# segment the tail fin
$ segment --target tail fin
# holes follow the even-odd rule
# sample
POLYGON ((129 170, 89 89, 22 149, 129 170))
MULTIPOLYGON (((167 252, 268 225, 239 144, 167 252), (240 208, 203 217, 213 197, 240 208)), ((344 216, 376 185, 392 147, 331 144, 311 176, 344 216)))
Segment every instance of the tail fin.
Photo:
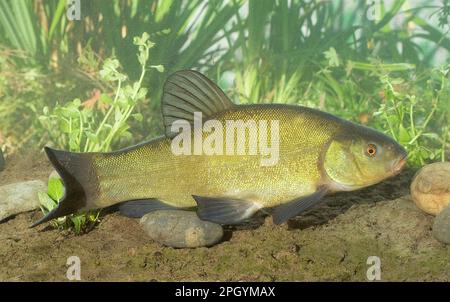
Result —
POLYGON ((61 177, 65 187, 65 195, 56 208, 50 212, 41 219, 34 223, 31 227, 34 227, 50 220, 74 213, 87 206, 87 194, 86 187, 93 187, 95 182, 92 171, 90 156, 92 155, 84 153, 74 153, 63 151, 55 150, 45 146, 45 153, 55 169, 61 177))

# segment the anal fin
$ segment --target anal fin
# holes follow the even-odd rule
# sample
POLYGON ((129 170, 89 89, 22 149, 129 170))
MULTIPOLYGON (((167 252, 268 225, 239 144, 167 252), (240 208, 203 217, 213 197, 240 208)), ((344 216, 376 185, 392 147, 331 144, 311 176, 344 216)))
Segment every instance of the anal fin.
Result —
POLYGON ((310 195, 295 199, 287 203, 277 206, 272 213, 274 224, 281 224, 303 212, 309 209, 320 202, 321 199, 326 195, 328 191, 326 187, 319 187, 317 191, 310 195))
POLYGON ((193 197, 197 203, 197 214, 200 219, 220 224, 227 225, 239 224, 249 218, 261 208, 261 205, 255 202, 238 199, 226 198, 214 198, 197 196, 193 195, 193 197))
POLYGON ((124 202, 119 205, 119 210, 121 215, 132 218, 140 218, 146 214, 150 212, 161 210, 174 210, 179 208, 174 207, 163 202, 157 199, 144 199, 140 200, 135 200, 124 202))

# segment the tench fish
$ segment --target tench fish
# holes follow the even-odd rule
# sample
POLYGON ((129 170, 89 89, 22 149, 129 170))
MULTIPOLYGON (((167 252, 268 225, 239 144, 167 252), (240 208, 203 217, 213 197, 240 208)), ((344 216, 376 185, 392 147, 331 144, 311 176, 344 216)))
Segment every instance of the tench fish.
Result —
POLYGON ((271 213, 276 224, 280 224, 317 204, 325 195, 339 191, 352 191, 375 184, 400 172, 405 165, 407 156, 405 149, 391 138, 373 129, 347 121, 319 110, 294 105, 272 104, 235 105, 217 85, 200 73, 192 70, 183 70, 175 73, 168 78, 164 86, 162 107, 165 135, 147 142, 115 152, 105 153, 74 153, 45 148, 48 158, 61 177, 66 188, 65 195, 57 207, 32 226, 66 215, 119 204, 120 213, 132 217, 139 217, 151 211, 170 208, 195 209, 201 219, 223 224, 238 224, 248 219, 260 209, 271 213), (240 125, 256 125, 261 127, 254 132, 248 126, 243 135, 236 134, 224 150, 218 148, 229 136, 228 127, 232 121, 240 125), (213 152, 198 143, 207 144, 208 136, 217 128, 219 133, 214 134, 216 140, 209 138, 213 152), (184 135, 185 142, 180 137, 182 130, 190 125, 194 126, 188 136, 184 135), (272 161, 264 162, 270 154, 264 151, 264 146, 274 151, 272 161), (199 115, 203 118, 205 127, 195 127, 196 119, 199 115), (246 145, 237 153, 228 152, 239 145, 246 145), (206 127, 207 121, 214 121, 213 126, 206 127), (272 132, 269 137, 262 135, 264 131, 272 132), (194 142, 194 147, 182 145, 194 142), (262 147, 254 148, 253 143, 262 147))

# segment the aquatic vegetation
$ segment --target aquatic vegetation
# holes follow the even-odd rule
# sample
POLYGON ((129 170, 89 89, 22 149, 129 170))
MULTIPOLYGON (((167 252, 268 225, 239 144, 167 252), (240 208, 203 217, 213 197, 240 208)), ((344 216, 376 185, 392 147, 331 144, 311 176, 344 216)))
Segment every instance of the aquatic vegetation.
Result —
MULTIPOLYGON (((96 224, 100 222, 99 216, 101 211, 88 211, 87 213, 81 214, 74 214, 56 219, 50 222, 52 226, 61 230, 68 229, 72 229, 76 235, 91 230, 96 224)), ((45 214, 51 211, 57 207, 59 202, 64 195, 64 186, 60 178, 52 177, 49 179, 47 192, 39 192, 38 195, 41 211, 45 214)))
POLYGON ((320 95, 313 98, 307 96, 310 106, 318 106, 358 122, 372 126, 385 132, 395 139, 408 150, 408 163, 413 166, 420 166, 426 162, 436 160, 445 161, 447 156, 446 152, 448 140, 448 136, 450 108, 449 98, 450 86, 449 69, 447 65, 420 72, 413 64, 384 64, 378 61, 364 63, 348 60, 344 66, 338 67, 333 71, 328 66, 316 75, 319 79, 318 87, 313 87, 320 95), (335 76, 336 72, 346 72, 346 79, 342 82, 335 76), (323 99, 321 104, 311 100, 318 100, 323 99))
MULTIPOLYGON (((112 144, 122 139, 127 139, 131 141, 129 129, 129 119, 133 118, 138 121, 142 121, 142 115, 135 111, 136 106, 143 101, 147 93, 147 89, 141 86, 148 68, 153 68, 161 72, 164 68, 160 65, 148 65, 149 51, 154 45, 149 39, 149 35, 145 33, 140 37, 136 37, 134 43, 139 49, 137 57, 141 67, 141 74, 137 82, 127 84, 127 76, 119 71, 120 65, 119 61, 113 58, 107 59, 99 73, 104 80, 116 85, 116 90, 112 99, 107 93, 99 94, 94 98, 83 103, 78 99, 63 105, 58 104, 53 108, 44 107, 43 114, 38 118, 51 139, 59 148, 79 152, 104 152, 111 151, 112 144)), ((53 224, 59 228, 73 228, 76 234, 88 229, 98 221, 99 211, 92 211, 86 214, 72 215, 56 220, 53 224)), ((56 208, 62 196, 63 186, 61 180, 52 178, 49 181, 49 188, 47 194, 42 192, 39 196, 42 205, 41 210, 45 214, 56 208)))
POLYGON ((0 46, 0 145, 4 150, 6 156, 11 153, 23 147, 27 141, 33 138, 35 144, 39 139, 39 134, 34 130, 39 128, 36 116, 36 112, 37 108, 42 108, 45 104, 44 97, 45 93, 43 88, 45 81, 40 71, 35 68, 20 68, 15 61, 15 57, 20 57, 24 55, 22 52, 14 51, 0 46), (22 122, 17 123, 18 119, 22 122))
POLYGON ((15 49, 25 52, 26 56, 22 57, 20 61, 26 64, 37 65, 40 61, 44 67, 50 60, 53 45, 58 45, 59 48, 63 48, 63 43, 55 43, 55 39, 59 42, 64 35, 64 29, 67 25, 67 20, 63 18, 65 7, 65 0, 59 0, 57 5, 55 1, 41 2, 37 3, 32 1, 11 1, 7 0, 0 3, 0 24, 3 31, 2 43, 6 42, 15 49), (41 21, 42 28, 34 26, 41 21), (58 29, 58 23, 61 25, 58 29))
POLYGON ((102 79, 116 86, 113 96, 107 92, 99 92, 83 104, 79 98, 63 105, 57 104, 54 108, 44 107, 43 112, 39 119, 50 138, 58 147, 77 152, 101 152, 110 151, 113 144, 122 139, 131 141, 131 137, 129 121, 132 118, 140 122, 143 118, 141 114, 134 109, 143 101, 147 94, 147 89, 141 86, 149 67, 161 72, 165 69, 160 65, 152 65, 148 66, 149 52, 154 45, 149 39, 148 33, 144 33, 141 37, 135 37, 134 44, 139 47, 138 60, 141 66, 141 73, 139 79, 135 82, 127 84, 128 77, 120 71, 120 62, 114 58, 106 59, 99 73, 102 79))
POLYGON ((426 85, 425 91, 413 87, 412 85, 401 78, 392 78, 384 75, 381 79, 383 86, 382 94, 383 100, 378 111, 373 115, 380 118, 379 123, 383 129, 402 144, 408 150, 409 156, 409 162, 416 166, 422 166, 428 161, 445 161, 449 134, 450 92, 449 66, 430 71, 435 78, 429 78, 426 85))

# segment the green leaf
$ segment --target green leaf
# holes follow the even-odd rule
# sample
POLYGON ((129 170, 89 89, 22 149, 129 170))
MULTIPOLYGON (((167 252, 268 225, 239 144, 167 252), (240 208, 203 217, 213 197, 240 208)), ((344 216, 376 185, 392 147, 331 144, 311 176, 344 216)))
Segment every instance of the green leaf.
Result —
POLYGON ((163 73, 164 71, 165 70, 163 65, 153 65, 149 67, 156 69, 158 72, 163 73))
POLYGON ((117 59, 109 58, 104 61, 103 68, 102 68, 99 73, 102 78, 108 81, 116 81, 120 80, 122 81, 126 79, 126 76, 118 71, 119 66, 120 68, 120 64, 117 59))
POLYGON ((38 198, 42 209, 44 213, 47 213, 56 208, 58 204, 46 193, 42 192, 38 192, 38 198))
POLYGON ((60 178, 53 177, 49 179, 48 186, 48 195, 54 200, 58 202, 60 201, 64 194, 64 186, 60 178))
POLYGON ((98 135, 97 137, 94 133, 90 132, 85 132, 85 133, 89 140, 93 142, 94 143, 99 143, 99 140, 98 135))
POLYGON ((80 234, 83 226, 86 220, 85 216, 83 215, 80 215, 71 217, 70 218, 74 226, 74 231, 76 234, 80 234))
POLYGON ((339 58, 335 48, 331 47, 330 48, 329 50, 324 52, 325 57, 328 61, 328 66, 333 67, 339 67, 340 63, 339 62, 339 58))
POLYGON ((143 53, 142 52, 138 54, 138 60, 140 64, 141 65, 145 65, 147 60, 147 56, 143 53))
POLYGON ((74 103, 73 102, 71 106, 70 102, 66 107, 63 108, 62 113, 63 113, 65 117, 74 119, 78 119, 79 117, 80 112, 77 105, 76 107, 74 103))
POLYGON ((81 147, 72 139, 70 139, 69 142, 69 146, 71 151, 74 152, 79 151, 79 147, 81 147))
POLYGON ((141 88, 140 90, 139 88, 138 94, 137 92, 136 99, 140 100, 143 99, 144 99, 148 92, 149 91, 145 88, 141 88))
POLYGON ((112 104, 113 100, 112 98, 105 94, 101 94, 100 99, 101 102, 107 104, 112 104))
POLYGON ((127 141, 131 141, 133 139, 133 135, 128 131, 124 131, 126 132, 121 133, 121 137, 125 140, 127 141))
POLYGON ((69 122, 65 119, 61 119, 59 122, 59 130, 60 128, 61 132, 66 133, 70 133, 70 127, 69 122))
POLYGON ((52 38, 56 27, 59 23, 64 14, 66 6, 66 1, 62 0, 59 0, 56 10, 53 15, 52 20, 49 31, 48 38, 50 41, 52 38))
POLYGON ((115 120, 116 124, 117 122, 121 121, 122 117, 122 112, 118 109, 116 109, 115 112, 115 120))
POLYGON ((142 122, 143 120, 143 115, 141 113, 137 113, 132 115, 135 120, 139 122, 142 122))
POLYGON ((410 141, 411 137, 407 129, 401 124, 399 126, 399 134, 398 138, 400 143, 403 144, 404 144, 410 141))
POLYGON ((130 128, 130 126, 124 123, 124 124, 121 125, 117 131, 117 135, 119 135, 120 136, 130 128))
POLYGON ((39 121, 42 123, 44 123, 48 121, 50 119, 46 116, 41 115, 41 116, 38 117, 39 121))
POLYGON ((72 103, 74 107, 74 109, 80 107, 81 105, 81 100, 77 98, 73 100, 72 103))
POLYGON ((123 88, 123 98, 125 98, 127 99, 132 97, 134 93, 136 87, 137 90, 138 86, 138 83, 134 83, 133 86, 129 85, 127 85, 124 87, 123 88), (137 84, 137 88, 136 86, 137 84))

